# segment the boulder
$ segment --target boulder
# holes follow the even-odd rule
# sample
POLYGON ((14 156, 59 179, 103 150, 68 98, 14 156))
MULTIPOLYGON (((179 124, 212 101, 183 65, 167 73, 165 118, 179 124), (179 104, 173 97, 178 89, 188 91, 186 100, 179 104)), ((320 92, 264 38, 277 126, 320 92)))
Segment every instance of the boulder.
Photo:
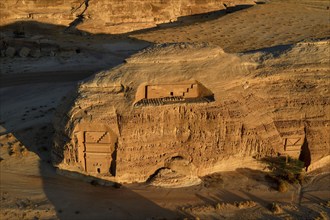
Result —
POLYGON ((32 51, 31 49, 30 56, 34 58, 38 58, 41 57, 41 50, 39 49, 33 49, 32 51))
POLYGON ((25 47, 21 48, 21 50, 19 52, 19 56, 23 58, 28 56, 29 55, 31 50, 29 48, 25 47))
POLYGON ((13 47, 8 47, 5 52, 5 55, 8 57, 13 57, 15 55, 16 51, 17 50, 13 47))

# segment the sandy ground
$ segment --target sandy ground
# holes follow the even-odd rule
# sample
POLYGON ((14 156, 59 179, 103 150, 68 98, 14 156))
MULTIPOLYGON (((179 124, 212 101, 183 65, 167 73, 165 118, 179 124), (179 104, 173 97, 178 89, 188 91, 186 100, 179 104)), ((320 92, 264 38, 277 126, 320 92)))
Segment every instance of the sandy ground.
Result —
POLYGON ((175 27, 165 28, 139 33, 129 35, 142 40, 156 43, 175 42, 208 42, 219 46, 227 52, 235 53, 239 52, 257 50, 269 48, 281 45, 286 45, 306 40, 324 38, 329 37, 329 20, 324 18, 329 18, 329 10, 327 10, 328 3, 325 1, 287 1, 275 0, 268 4, 257 5, 247 9, 224 15, 215 16, 213 20, 203 21, 188 25, 180 25, 179 21, 175 27))
POLYGON ((276 46, 290 44, 309 39, 320 39, 329 37, 329 13, 327 1, 293 1, 275 1, 270 4, 264 4, 202 22, 195 22, 183 25, 175 24, 131 34, 116 39, 111 36, 88 36, 62 35, 42 33, 45 37, 55 40, 60 46, 70 42, 82 49, 82 53, 65 57, 45 57, 37 59, 27 58, 1 58, 0 93, 0 134, 1 202, 0 219, 185 219, 330 219, 330 174, 327 167, 308 173, 302 185, 292 185, 287 193, 281 193, 274 189, 274 184, 265 178, 266 172, 249 169, 237 169, 236 171, 220 173, 205 177, 200 185, 177 189, 167 189, 141 184, 110 186, 94 185, 76 178, 70 178, 57 174, 50 161, 50 152, 53 131, 51 121, 55 109, 67 92, 73 89, 78 81, 102 69, 110 68, 122 63, 124 59, 152 43, 161 42, 201 41, 220 45, 227 52, 240 52, 260 49, 271 50, 276 46), (280 206, 279 212, 272 212, 270 206, 275 202, 280 206))

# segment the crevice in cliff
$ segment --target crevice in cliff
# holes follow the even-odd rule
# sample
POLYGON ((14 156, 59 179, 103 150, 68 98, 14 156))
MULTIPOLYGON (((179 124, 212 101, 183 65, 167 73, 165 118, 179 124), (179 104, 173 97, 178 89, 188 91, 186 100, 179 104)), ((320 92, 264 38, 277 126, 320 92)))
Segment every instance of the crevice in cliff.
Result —
POLYGON ((83 15, 88 8, 89 6, 89 0, 84 0, 78 7, 73 9, 71 12, 72 15, 74 13, 81 8, 83 4, 85 4, 85 8, 84 9, 78 16, 79 16, 83 15))
POLYGON ((84 14, 88 8, 89 6, 89 0, 84 0, 79 6, 71 11, 71 14, 75 13, 75 12, 81 8, 84 3, 85 7, 83 11, 79 14, 77 16, 75 20, 73 20, 65 30, 64 32, 66 32, 70 31, 75 30, 78 25, 82 23, 83 23, 83 22, 85 18, 84 14))
POLYGON ((305 135, 303 144, 301 148, 301 151, 299 156, 299 160, 303 162, 304 162, 305 169, 307 172, 309 165, 310 167, 311 161, 311 155, 308 142, 307 140, 307 136, 306 127, 305 125, 304 131, 305 135))

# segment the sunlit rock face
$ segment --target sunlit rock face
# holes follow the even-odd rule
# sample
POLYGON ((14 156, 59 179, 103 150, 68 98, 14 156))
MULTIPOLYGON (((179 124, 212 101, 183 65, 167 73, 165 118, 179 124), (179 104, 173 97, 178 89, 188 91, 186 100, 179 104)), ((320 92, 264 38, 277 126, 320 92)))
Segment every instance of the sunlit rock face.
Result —
POLYGON ((233 7, 236 5, 241 5, 254 4, 254 2, 249 0, 230 0, 226 1, 210 0, 142 0, 111 0, 107 1, 103 0, 90 0, 86 5, 84 0, 79 1, 77 0, 24 0, 20 1, 12 0, 7 0, 0 3, 0 16, 2 24, 6 24, 20 20, 28 20, 61 25, 68 25, 80 15, 83 15, 84 21, 79 24, 79 29, 93 33, 121 33, 128 32, 140 29, 153 27, 158 24, 165 23, 174 22, 180 17, 227 9, 224 4, 228 7, 233 7))
POLYGON ((181 44, 157 45, 126 59, 126 63, 111 70, 101 72, 79 84, 75 91, 69 94, 57 110, 54 121, 55 133, 54 146, 52 151, 54 164, 61 169, 70 170, 119 182, 140 182, 149 181, 160 184, 160 177, 166 178, 166 185, 179 184, 181 179, 186 185, 198 183, 198 177, 222 170, 233 170, 238 167, 252 167, 246 162, 268 156, 287 155, 304 160, 307 166, 329 155, 329 92, 326 78, 329 71, 326 67, 329 61, 322 58, 328 51, 328 42, 299 44, 275 58, 268 58, 261 63, 259 57, 263 54, 227 54, 220 48, 203 44, 181 44), (301 63, 309 53, 313 54, 313 65, 306 72, 301 63), (306 53, 297 55, 297 50, 306 53), (282 69, 284 62, 290 62, 282 69))

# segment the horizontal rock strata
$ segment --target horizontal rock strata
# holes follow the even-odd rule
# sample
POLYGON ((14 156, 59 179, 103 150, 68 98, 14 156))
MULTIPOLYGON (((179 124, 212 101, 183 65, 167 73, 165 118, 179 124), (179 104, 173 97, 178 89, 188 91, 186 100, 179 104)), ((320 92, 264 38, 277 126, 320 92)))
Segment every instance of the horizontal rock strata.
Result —
POLYGON ((226 1, 210 0, 169 0, 165 1, 161 0, 145 0, 141 1, 137 0, 114 0, 106 1, 102 0, 98 1, 90 0, 86 8, 84 1, 72 0, 59 0, 55 1, 49 0, 27 0, 23 1, 7 0, 0 3, 0 15, 1 23, 8 23, 20 20, 33 20, 46 23, 64 25, 68 25, 80 15, 84 14, 84 23, 79 25, 79 29, 94 33, 122 33, 156 26, 157 24, 173 22, 181 17, 221 10, 225 9, 224 3, 228 6, 234 7, 235 5, 246 4, 254 4, 254 1, 248 0, 230 0, 226 1))
MULTIPOLYGON (((53 152, 53 163, 60 168, 72 170, 121 182, 144 182, 155 176, 165 175, 180 176, 183 169, 188 177, 199 177, 221 170, 228 158, 236 158, 237 162, 250 158, 258 159, 268 156, 287 155, 298 158, 302 157, 307 166, 329 154, 330 114, 329 69, 323 68, 325 63, 320 59, 313 67, 292 64, 282 69, 278 68, 282 63, 282 59, 290 60, 299 44, 277 58, 271 58, 261 63, 254 61, 247 55, 242 56, 224 53, 221 49, 205 45, 187 45, 183 47, 178 44, 159 46, 143 51, 129 59, 126 63, 112 70, 99 73, 79 85, 76 91, 72 92, 58 109, 54 123, 56 131, 53 152), (214 102, 184 102, 162 105, 151 105, 133 106, 140 85, 155 85, 155 94, 160 97, 169 97, 177 91, 173 85, 174 93, 160 84, 175 85, 195 79, 214 94, 214 102), (164 63, 157 63, 151 58, 161 55, 168 56, 182 56, 182 62, 164 63), (210 58, 196 61, 194 56, 204 50, 210 58), (302 145, 307 146, 302 156, 302 145)), ((306 47, 318 48, 318 54, 328 53, 327 43, 325 47, 312 43, 306 47)), ((249 166, 243 163, 233 164, 232 169, 249 166)))

